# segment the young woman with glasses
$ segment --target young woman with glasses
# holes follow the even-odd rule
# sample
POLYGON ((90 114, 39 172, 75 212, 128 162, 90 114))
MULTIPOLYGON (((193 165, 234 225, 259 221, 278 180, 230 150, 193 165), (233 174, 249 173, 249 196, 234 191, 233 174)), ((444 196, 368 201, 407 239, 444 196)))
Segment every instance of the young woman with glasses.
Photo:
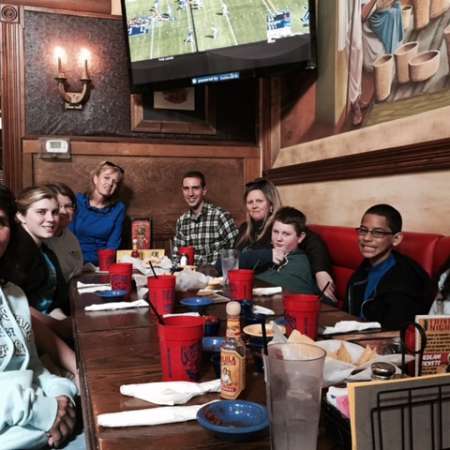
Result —
POLYGON ((111 248, 116 249, 120 246, 123 223, 125 218, 125 205, 118 200, 120 189, 124 176, 124 170, 113 162, 103 161, 91 172, 90 187, 86 194, 77 193, 77 207, 74 219, 70 225, 71 230, 79 240, 85 262, 98 264, 97 250, 104 248, 111 248))
MULTIPOLYGON (((254 268, 258 272, 264 271, 274 263, 282 264, 286 255, 277 249, 273 249, 271 243, 271 234, 274 215, 281 206, 281 200, 276 187, 270 181, 263 178, 259 178, 247 184, 244 195, 247 216, 246 221, 240 226, 237 241, 237 247, 240 251, 240 268, 254 268)), ((324 295, 335 301, 334 284, 331 274, 331 263, 328 251, 325 244, 318 235, 307 229, 305 238, 298 247, 305 252, 311 265, 319 290, 328 285, 324 295)))

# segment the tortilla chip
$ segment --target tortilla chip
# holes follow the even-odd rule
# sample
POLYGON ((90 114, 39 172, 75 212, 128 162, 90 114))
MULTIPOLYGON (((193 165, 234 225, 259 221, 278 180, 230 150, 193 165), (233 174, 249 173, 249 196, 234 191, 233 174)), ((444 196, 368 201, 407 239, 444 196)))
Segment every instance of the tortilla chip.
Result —
POLYGON ((374 348, 369 345, 368 345, 358 360, 356 365, 359 366, 363 365, 369 362, 377 356, 377 354, 375 348, 374 348))
POLYGON ((338 359, 337 354, 336 352, 328 351, 327 352, 327 357, 329 357, 337 360, 338 359))
POLYGON ((306 335, 303 334, 297 330, 294 329, 288 339, 289 344, 290 343, 294 343, 299 344, 299 343, 308 344, 313 344, 316 342, 306 335))
POLYGON ((340 347, 339 348, 336 353, 337 353, 337 359, 343 362, 350 363, 352 363, 352 359, 350 354, 347 349, 344 343, 341 343, 340 347))

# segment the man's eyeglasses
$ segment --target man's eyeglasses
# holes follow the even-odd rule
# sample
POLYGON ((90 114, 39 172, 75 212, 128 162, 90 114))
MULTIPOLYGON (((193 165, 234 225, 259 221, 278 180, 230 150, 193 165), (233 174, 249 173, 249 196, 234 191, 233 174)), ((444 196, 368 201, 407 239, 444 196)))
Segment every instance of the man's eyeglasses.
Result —
POLYGON ((103 164, 104 165, 112 167, 119 170, 123 175, 125 172, 123 168, 112 162, 108 161, 104 161, 103 164))
POLYGON ((359 227, 355 229, 358 235, 359 236, 364 237, 368 235, 369 234, 371 234, 373 238, 378 239, 380 239, 388 235, 392 235, 397 234, 391 231, 387 231, 379 229, 375 229, 369 230, 368 228, 364 227, 359 227))

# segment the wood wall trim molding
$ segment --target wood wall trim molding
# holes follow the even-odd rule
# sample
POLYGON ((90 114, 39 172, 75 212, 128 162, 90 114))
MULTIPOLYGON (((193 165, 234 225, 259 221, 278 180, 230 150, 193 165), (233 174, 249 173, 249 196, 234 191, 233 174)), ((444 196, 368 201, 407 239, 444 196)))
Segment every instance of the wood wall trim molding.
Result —
MULTIPOLYGON (((71 150, 72 154, 89 156, 100 155, 112 157, 112 155, 129 156, 168 157, 227 158, 236 159, 259 159, 259 149, 255 146, 249 146, 237 145, 233 146, 203 145, 158 144, 135 141, 112 139, 111 141, 96 139, 75 139, 71 137, 71 150), (112 150, 112 142, 114 142, 114 147, 112 150)), ((24 155, 35 154, 40 153, 40 142, 38 138, 28 139, 23 139, 23 151, 24 155)))
POLYGON ((63 1, 59 0, 13 0, 9 3, 15 5, 28 6, 42 8, 47 8, 53 10, 60 10, 62 9, 70 11, 99 13, 106 14, 110 14, 111 10, 111 0, 67 0, 63 1))
POLYGON ((364 153, 344 156, 306 163, 296 164, 264 171, 264 175, 278 185, 302 184, 307 183, 347 179, 376 177, 401 174, 442 170, 450 169, 450 138, 393 148, 378 150, 364 153))
POLYGON ((281 80, 277 77, 268 79, 264 78, 260 80, 259 93, 259 144, 262 151, 262 166, 263 170, 269 170, 272 166, 280 150, 281 146, 281 80))
POLYGON ((1 89, 3 130, 2 134, 3 160, 4 175, 7 185, 15 192, 22 190, 22 162, 21 139, 25 131, 24 90, 23 51, 23 8, 8 4, 0 4, 0 33, 2 58, 1 63, 1 89))

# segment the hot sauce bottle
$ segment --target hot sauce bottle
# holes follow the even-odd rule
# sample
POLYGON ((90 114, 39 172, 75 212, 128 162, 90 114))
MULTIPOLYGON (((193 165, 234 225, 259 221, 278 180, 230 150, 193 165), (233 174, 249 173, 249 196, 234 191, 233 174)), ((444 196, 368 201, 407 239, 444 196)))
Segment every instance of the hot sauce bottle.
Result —
POLYGON ((141 253, 138 248, 138 243, 137 239, 133 239, 132 242, 132 248, 131 257, 136 258, 141 258, 141 253))
POLYGON ((225 399, 236 399, 245 388, 245 375, 246 369, 245 350, 245 346, 241 338, 240 315, 241 305, 237 302, 233 301, 228 303, 226 307, 227 319, 226 338, 221 348, 220 358, 221 364, 221 397, 225 399))

